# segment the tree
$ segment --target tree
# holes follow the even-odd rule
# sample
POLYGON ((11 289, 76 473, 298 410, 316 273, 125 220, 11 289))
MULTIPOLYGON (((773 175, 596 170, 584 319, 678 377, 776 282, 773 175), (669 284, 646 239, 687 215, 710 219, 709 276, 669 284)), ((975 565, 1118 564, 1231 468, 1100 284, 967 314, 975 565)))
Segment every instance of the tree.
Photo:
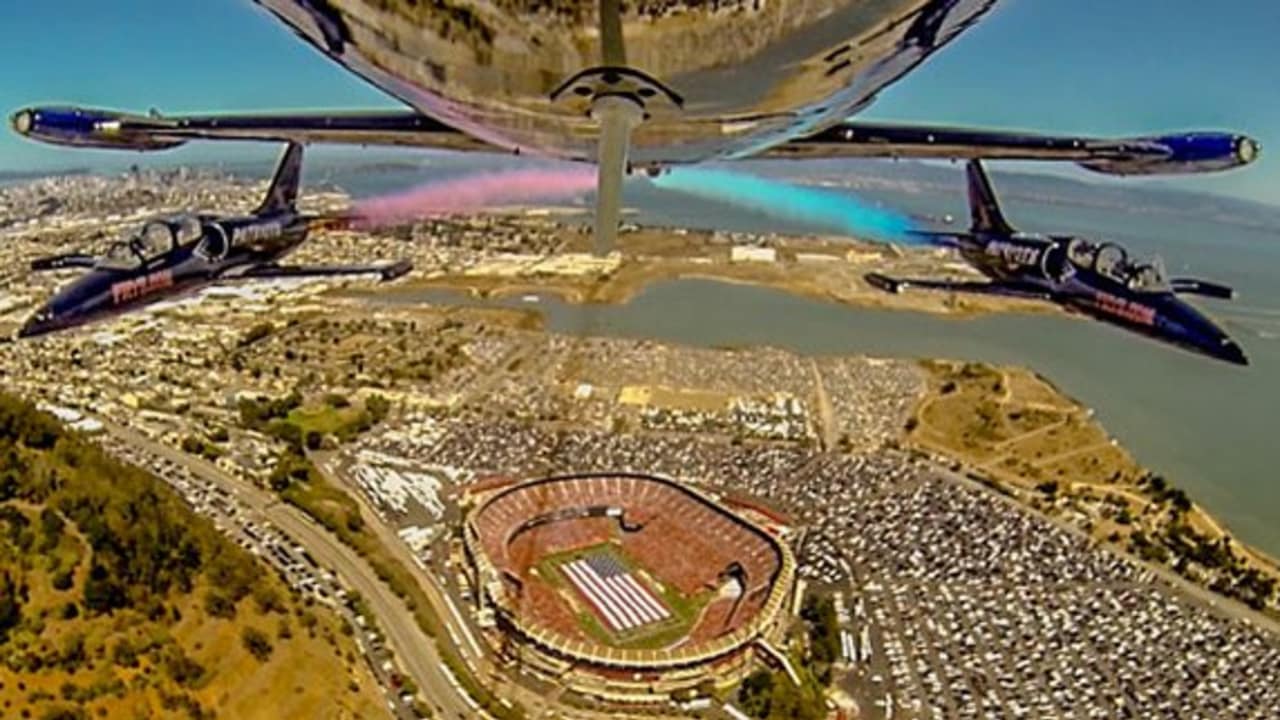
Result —
POLYGON ((88 716, 86 712, 83 708, 72 706, 60 705, 49 708, 40 716, 40 720, 86 720, 88 716))
POLYGON ((231 619, 235 617, 236 611, 235 604, 227 597, 220 592, 210 590, 205 596, 204 605, 205 610, 210 616, 227 619, 231 619))
POLYGON ((306 433, 305 440, 305 444, 307 449, 312 451, 319 450, 323 443, 323 435, 319 432, 315 430, 311 430, 306 433))
POLYGON ((127 638, 123 638, 116 643, 112 650, 112 660, 117 666, 131 668, 138 667, 138 662, 137 651, 127 638))
POLYGON ((276 420, 271 422, 268 428, 268 432, 274 437, 284 442, 292 449, 300 451, 303 446, 303 436, 301 428, 297 424, 282 420, 276 420))
POLYGON ((752 717, 761 718, 768 717, 770 710, 770 703, 773 693, 774 677, 769 671, 761 669, 754 672, 743 681, 739 691, 739 702, 746 713, 752 717))
POLYGON ((44 543, 45 549, 55 547, 60 538, 65 524, 57 512, 50 508, 46 507, 41 512, 40 517, 40 521, 42 533, 45 539, 44 543))
POLYGON ((386 418, 390 410, 390 402, 384 397, 378 394, 374 394, 369 396, 365 403, 365 407, 374 425, 386 418))
POLYGON ((266 634, 255 628, 250 626, 245 626, 242 631, 241 636, 243 644, 246 649, 254 658, 261 662, 265 662, 270 657, 273 648, 266 634))
POLYGON ((1057 481, 1047 481, 1041 483, 1036 486, 1036 489, 1040 492, 1051 497, 1056 495, 1060 486, 1057 481))
POLYGON ((273 612, 280 613, 285 612, 286 608, 283 603, 279 594, 273 587, 265 584, 259 584, 253 589, 252 593, 255 605, 259 613, 264 614, 273 612))
POLYGON ((109 570, 95 559, 84 585, 83 598, 85 607, 95 613, 107 613, 127 605, 127 600, 123 588, 117 580, 113 579, 109 570))
POLYGON ((54 574, 52 578, 52 586, 55 590, 62 591, 70 590, 74 582, 74 578, 70 570, 63 570, 54 574))
POLYGON ((185 436, 181 443, 182 450, 190 454, 199 454, 203 451, 204 445, 203 441, 192 435, 185 436))
POLYGON ((185 687, 193 687, 198 684, 205 672, 205 668, 194 660, 186 656, 178 646, 170 646, 164 661, 164 667, 166 672, 174 682, 185 687))
POLYGON ((21 619, 22 590, 17 580, 13 577, 8 569, 0 570, 0 644, 6 639, 9 630, 16 626, 21 619))

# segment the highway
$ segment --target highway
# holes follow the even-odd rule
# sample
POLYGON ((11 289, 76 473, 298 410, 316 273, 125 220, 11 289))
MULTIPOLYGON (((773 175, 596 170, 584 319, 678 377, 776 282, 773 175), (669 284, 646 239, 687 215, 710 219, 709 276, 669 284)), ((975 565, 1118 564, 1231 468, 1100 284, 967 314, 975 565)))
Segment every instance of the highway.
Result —
MULTIPOLYGON (((372 529, 378 539, 403 566, 407 568, 427 597, 449 636, 450 641, 469 667, 483 680, 492 670, 492 664, 480 647, 473 628, 466 621, 459 607, 459 601, 451 595, 445 579, 436 577, 415 558, 412 552, 380 516, 364 494, 353 489, 355 484, 348 463, 332 460, 316 462, 316 468, 357 501, 367 528, 372 529)), ((538 715, 540 709, 547 711, 547 699, 516 683, 502 682, 498 696, 521 703, 532 718, 538 715)), ((564 709, 557 709, 557 717, 570 717, 564 709)), ((577 712, 572 717, 590 717, 591 713, 577 712)))
POLYGON ((230 493, 246 506, 260 514, 310 553, 321 565, 332 569, 345 585, 361 594, 377 621, 404 672, 414 680, 424 698, 447 718, 472 718, 479 714, 471 698, 454 685, 449 672, 442 664, 434 642, 418 626, 404 603, 380 580, 372 569, 356 552, 313 522, 297 508, 281 502, 270 493, 236 479, 202 459, 153 441, 130 429, 109 424, 105 428, 114 438, 187 469, 195 476, 208 481, 230 493))

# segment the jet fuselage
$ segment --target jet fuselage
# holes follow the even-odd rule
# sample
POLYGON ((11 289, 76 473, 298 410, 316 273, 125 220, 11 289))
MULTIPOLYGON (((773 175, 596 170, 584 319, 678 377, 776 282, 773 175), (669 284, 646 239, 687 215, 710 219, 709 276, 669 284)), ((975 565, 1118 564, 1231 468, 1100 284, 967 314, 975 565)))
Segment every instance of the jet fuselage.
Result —
POLYGON ((1042 294, 1054 302, 1104 321, 1234 364, 1248 364, 1243 351, 1218 325, 1177 295, 1165 280, 1158 264, 1133 265, 1120 247, 1109 244, 1095 244, 1075 237, 1016 234, 1010 235, 979 232, 955 237, 956 248, 967 261, 993 280, 1042 294))
MULTIPOLYGON (((170 250, 152 257, 122 255, 121 262, 99 264, 58 291, 52 299, 19 330, 20 337, 29 337, 78 326, 200 290, 218 281, 232 279, 250 269, 275 262, 305 241, 311 220, 290 210, 265 216, 230 217, 188 216, 200 224, 200 236, 175 244, 170 250)), ((177 220, 161 219, 150 221, 178 232, 177 220)))

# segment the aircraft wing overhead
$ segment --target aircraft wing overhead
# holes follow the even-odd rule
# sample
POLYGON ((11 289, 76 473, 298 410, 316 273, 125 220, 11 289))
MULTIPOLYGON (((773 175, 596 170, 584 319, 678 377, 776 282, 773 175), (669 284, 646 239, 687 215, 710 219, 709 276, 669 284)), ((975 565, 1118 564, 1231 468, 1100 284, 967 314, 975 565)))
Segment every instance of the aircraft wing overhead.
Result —
POLYGON ((29 138, 56 145, 147 151, 173 148, 192 140, 290 141, 302 143, 337 143, 371 145, 396 145, 466 151, 499 151, 503 150, 466 135, 432 118, 410 111, 247 115, 222 114, 212 115, 170 116, 129 114, 110 110, 73 107, 23 108, 12 115, 11 124, 15 131, 29 138))
POLYGON ((1144 175, 1210 172, 1234 168, 1253 162, 1260 152, 1259 144, 1248 136, 1224 132, 1185 132, 1146 137, 1112 139, 1077 136, 1061 136, 1010 131, 851 122, 846 122, 810 136, 790 141, 765 152, 765 156, 802 159, 817 158, 860 157, 1035 160, 1075 162, 1086 169, 1111 175, 1144 175))

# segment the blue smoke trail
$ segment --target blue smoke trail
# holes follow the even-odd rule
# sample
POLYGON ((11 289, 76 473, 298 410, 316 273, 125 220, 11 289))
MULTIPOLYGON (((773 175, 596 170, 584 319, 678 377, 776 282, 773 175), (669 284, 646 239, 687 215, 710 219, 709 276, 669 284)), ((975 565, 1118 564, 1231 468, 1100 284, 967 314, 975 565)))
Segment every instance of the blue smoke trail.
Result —
POLYGON ((780 218, 800 221, 837 230, 853 236, 891 242, 911 242, 912 223, 907 216, 894 211, 869 205, 851 196, 837 192, 794 185, 747 174, 707 168, 676 167, 654 179, 656 186, 738 206, 780 218))

